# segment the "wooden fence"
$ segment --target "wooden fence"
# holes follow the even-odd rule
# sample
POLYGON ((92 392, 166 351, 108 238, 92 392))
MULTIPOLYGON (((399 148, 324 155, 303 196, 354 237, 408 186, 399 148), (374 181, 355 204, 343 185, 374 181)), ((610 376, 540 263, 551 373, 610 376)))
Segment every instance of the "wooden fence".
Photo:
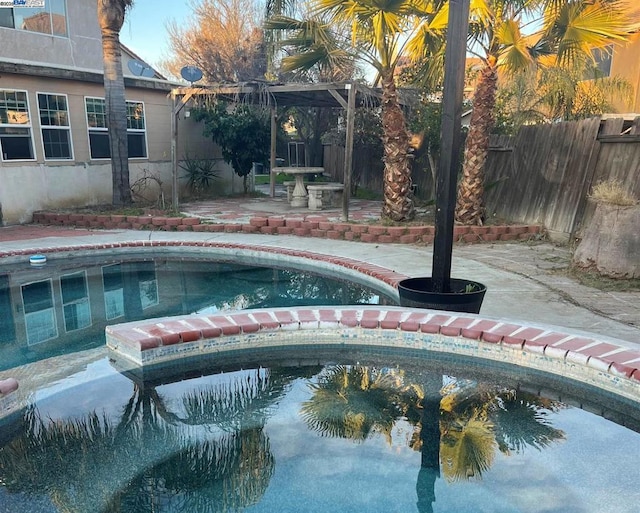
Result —
MULTIPOLYGON (((590 118, 586 120, 545 125, 524 126, 515 136, 493 136, 489 155, 485 165, 487 217, 495 217, 514 222, 543 224, 551 234, 563 239, 576 236, 591 216, 595 206, 587 199, 592 187, 598 182, 613 179, 620 180, 631 193, 640 199, 640 117, 635 120, 590 118)), ((354 152, 353 174, 359 185, 368 189, 382 191, 383 165, 380 156, 369 150, 357 147, 354 152)), ((417 186, 417 195, 423 199, 433 198, 433 181, 427 165, 418 153, 414 166, 412 182, 417 186)), ((344 149, 337 146, 324 146, 324 167, 335 180, 342 181, 344 149)))
POLYGON ((620 180, 633 195, 640 196, 640 127, 638 121, 628 122, 620 118, 603 120, 592 118, 581 121, 523 127, 515 137, 496 136, 492 138, 490 153, 485 166, 487 215, 524 223, 542 223, 549 232, 561 238, 575 237, 591 216, 594 206, 588 199, 592 186, 599 182, 613 179, 620 180))

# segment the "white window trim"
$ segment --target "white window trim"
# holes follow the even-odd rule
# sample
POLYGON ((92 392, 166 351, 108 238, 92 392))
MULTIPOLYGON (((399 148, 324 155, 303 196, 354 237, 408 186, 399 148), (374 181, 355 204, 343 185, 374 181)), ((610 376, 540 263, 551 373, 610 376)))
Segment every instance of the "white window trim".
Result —
POLYGON ((127 129, 127 133, 137 134, 144 133, 145 151, 145 157, 128 157, 132 160, 148 160, 149 158, 148 144, 147 119, 146 107, 144 101, 132 100, 126 100, 126 103, 132 103, 141 104, 144 118, 144 129, 127 129))
POLYGON ((35 149, 32 118, 31 114, 32 112, 29 95, 27 90, 14 89, 8 88, 0 88, 0 91, 15 92, 22 92, 26 94, 27 110, 29 117, 29 124, 27 125, 4 124, 0 123, 0 127, 4 128, 7 127, 13 128, 17 127, 22 128, 27 128, 30 132, 31 150, 34 157, 31 159, 4 159, 4 152, 0 143, 0 161, 8 163, 23 162, 33 162, 37 161, 37 157, 35 149))
POLYGON ((87 99, 94 99, 106 101, 103 97, 89 96, 85 96, 83 101, 84 103, 85 121, 87 129, 87 143, 89 151, 89 159, 92 161, 106 162, 111 160, 111 158, 94 158, 91 154, 91 144, 90 135, 91 131, 96 131, 103 132, 108 134, 108 128, 96 127, 90 127, 89 124, 87 106, 87 99))
POLYGON ((69 333, 89 328, 93 325, 92 313, 91 308, 91 301, 86 270, 82 270, 74 272, 65 274, 59 276, 59 282, 60 286, 59 290, 60 296, 60 303, 62 306, 62 316, 64 324, 65 333, 69 333), (80 301, 72 301, 68 303, 65 303, 64 300, 62 288, 62 284, 63 278, 70 276, 76 275, 77 274, 83 274, 84 278, 85 290, 86 294, 85 298, 89 306, 89 325, 71 330, 67 330, 66 325, 66 319, 64 310, 65 306, 78 303, 80 301))
MULTIPOLYGON (((89 150, 90 161, 110 161, 112 158, 95 158, 91 156, 91 150, 90 133, 91 131, 108 133, 108 128, 96 127, 89 127, 87 107, 86 99, 94 99, 106 101, 104 97, 89 96, 85 96, 84 101, 85 121, 87 128, 87 142, 89 150)), ((144 116, 145 129, 131 129, 127 128, 127 134, 132 133, 132 134, 141 133, 145 135, 145 149, 146 157, 129 157, 129 160, 135 160, 140 161, 149 160, 148 139, 146 107, 144 101, 134 100, 126 100, 126 104, 133 103, 137 103, 142 104, 144 116)))
POLYGON ((40 136, 44 161, 47 162, 75 162, 75 157, 71 125, 71 119, 70 106, 68 96, 66 93, 47 92, 36 91, 36 102, 38 106, 38 123, 40 127, 40 136), (65 96, 66 101, 67 111, 67 115, 69 123, 66 127, 49 125, 43 126, 40 121, 39 95, 65 96), (47 158, 45 150, 43 132, 45 129, 66 130, 68 131, 71 157, 67 159, 63 158, 47 158))

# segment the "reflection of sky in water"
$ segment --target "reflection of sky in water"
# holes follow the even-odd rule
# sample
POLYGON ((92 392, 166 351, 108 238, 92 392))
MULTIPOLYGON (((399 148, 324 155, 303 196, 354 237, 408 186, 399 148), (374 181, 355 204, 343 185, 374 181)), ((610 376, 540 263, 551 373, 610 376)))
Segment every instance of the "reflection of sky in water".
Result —
MULTIPOLYGON (((528 446, 520 453, 503 454, 496 450, 494 464, 477 480, 449 483, 442 477, 436 479, 434 512, 551 513, 599 513, 603 512, 632 513, 640 502, 640 480, 636 470, 640 435, 579 409, 567 408, 548 416, 552 426, 565 432, 567 438, 540 450, 528 446)), ((310 399, 312 393, 306 380, 297 377, 285 388, 286 394, 266 409, 265 433, 275 460, 275 470, 260 503, 245 509, 251 512, 417 512, 417 483, 421 455, 407 444, 414 429, 406 420, 395 423, 390 446, 383 435, 375 434, 363 442, 321 436, 309 429, 299 414, 302 403, 310 399)), ((45 419, 81 415, 87 411, 107 412, 116 422, 133 393, 133 384, 122 375, 114 373, 107 359, 89 364, 87 369, 40 394, 40 415, 45 419), (81 384, 82 388, 73 388, 73 398, 56 392, 68 386, 81 384), (83 382, 90 376, 96 379, 89 384, 83 382)), ((251 370, 198 378, 156 387, 167 408, 180 416, 184 413, 182 399, 186 393, 224 383, 232 385, 240 374, 246 383, 255 373, 251 370)), ((184 428, 190 440, 215 438, 220 431, 210 426, 189 426, 184 428)), ((0 489, 0 505, 17 501, 14 495, 10 500, 0 489)))

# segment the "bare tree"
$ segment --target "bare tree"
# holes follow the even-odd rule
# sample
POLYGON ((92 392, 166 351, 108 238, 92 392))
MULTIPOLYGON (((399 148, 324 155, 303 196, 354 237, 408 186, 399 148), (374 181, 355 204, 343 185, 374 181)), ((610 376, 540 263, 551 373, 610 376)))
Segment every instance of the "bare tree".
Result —
POLYGON ((181 27, 174 21, 167 25, 169 36, 171 56, 162 63, 162 67, 176 77, 180 77, 180 69, 186 65, 192 65, 202 69, 205 80, 209 82, 233 82, 263 79, 266 71, 266 59, 265 46, 262 28, 262 7, 252 0, 189 0, 194 15, 186 27, 181 27))

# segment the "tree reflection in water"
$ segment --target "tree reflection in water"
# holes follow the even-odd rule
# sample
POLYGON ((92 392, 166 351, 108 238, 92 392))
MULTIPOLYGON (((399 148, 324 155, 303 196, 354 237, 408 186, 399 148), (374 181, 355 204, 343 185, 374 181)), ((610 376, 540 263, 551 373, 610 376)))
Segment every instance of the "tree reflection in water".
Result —
POLYGON ((259 501, 266 490, 273 472, 274 460, 263 427, 271 407, 286 390, 288 384, 295 376, 285 369, 277 371, 259 370, 234 373, 230 381, 186 393, 182 398, 182 407, 179 413, 170 411, 156 387, 137 387, 117 420, 94 412, 78 419, 52 420, 41 419, 36 407, 31 407, 23 414, 24 431, 0 450, 0 482, 12 493, 48 496, 60 511, 84 513, 88 511, 110 513, 131 512, 187 511, 197 513, 238 511, 259 501))
POLYGON ((549 414, 561 407, 558 403, 501 385, 453 377, 434 372, 413 375, 400 369, 358 365, 257 369, 223 374, 176 389, 142 384, 133 386, 133 392, 117 415, 93 412, 78 418, 44 419, 36 407, 27 408, 22 419, 24 429, 0 449, 0 483, 8 493, 48 498, 61 513, 99 513, 188 511, 198 513, 239 511, 261 502, 274 474, 275 459, 264 427, 297 378, 308 378, 311 396, 300 405, 300 414, 308 428, 324 437, 335 437, 361 443, 378 434, 391 445, 394 428, 399 421, 410 427, 409 448, 421 452, 421 466, 416 480, 417 510, 421 513, 433 512, 436 496, 436 483, 441 475, 447 483, 479 478, 490 469, 498 454, 520 453, 531 447, 540 450, 564 438, 564 433, 550 425, 549 414))
POLYGON ((421 378, 422 384, 412 383, 401 370, 338 365, 327 369, 320 375, 316 384, 309 384, 313 397, 302 405, 301 413, 308 426, 322 435, 345 438, 361 442, 377 432, 382 433, 390 444, 392 428, 398 420, 405 419, 415 426, 415 430, 410 442, 412 448, 422 452, 421 465, 416 489, 418 497, 417 507, 420 513, 431 513, 436 499, 435 483, 441 472, 448 482, 481 477, 492 465, 497 450, 506 455, 512 452, 521 452, 528 446, 539 450, 554 442, 564 440, 564 432, 552 427, 547 419, 548 413, 561 408, 560 403, 502 386, 435 374, 421 378))

